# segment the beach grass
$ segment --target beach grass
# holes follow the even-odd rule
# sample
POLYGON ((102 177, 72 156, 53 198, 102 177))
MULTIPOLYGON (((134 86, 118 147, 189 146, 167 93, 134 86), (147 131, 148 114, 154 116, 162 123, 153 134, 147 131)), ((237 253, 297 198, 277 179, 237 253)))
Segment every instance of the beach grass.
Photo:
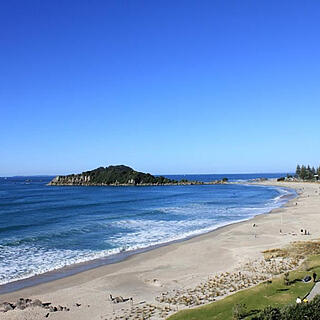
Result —
POLYGON ((299 269, 289 273, 289 285, 286 285, 284 279, 284 275, 275 278, 271 281, 267 281, 249 289, 243 290, 229 296, 223 299, 204 306, 190 310, 183 310, 173 315, 168 319, 173 320, 204 320, 208 319, 213 320, 232 320, 235 306, 245 305, 246 315, 243 319, 250 319, 269 305, 277 307, 295 303, 296 298, 299 296, 303 298, 309 293, 313 286, 313 282, 305 283, 299 280, 303 279, 306 275, 312 275, 313 271, 320 275, 320 255, 311 256, 301 265, 299 269))

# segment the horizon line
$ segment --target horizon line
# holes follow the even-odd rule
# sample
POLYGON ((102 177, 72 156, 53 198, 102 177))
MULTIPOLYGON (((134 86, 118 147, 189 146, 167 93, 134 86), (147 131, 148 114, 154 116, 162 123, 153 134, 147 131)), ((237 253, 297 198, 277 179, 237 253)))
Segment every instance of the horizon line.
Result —
MULTIPOLYGON (((280 172, 247 172, 227 173, 173 173, 167 174, 169 173, 165 173, 151 174, 156 176, 183 175, 224 175, 243 174, 291 174, 295 172, 283 171, 284 172, 278 171, 280 172)), ((29 174, 25 174, 21 175, 0 175, 0 178, 5 178, 24 177, 50 177, 55 176, 72 175, 70 174, 35 174, 27 175, 29 174)), ((82 173, 77 173, 80 174, 82 173)))

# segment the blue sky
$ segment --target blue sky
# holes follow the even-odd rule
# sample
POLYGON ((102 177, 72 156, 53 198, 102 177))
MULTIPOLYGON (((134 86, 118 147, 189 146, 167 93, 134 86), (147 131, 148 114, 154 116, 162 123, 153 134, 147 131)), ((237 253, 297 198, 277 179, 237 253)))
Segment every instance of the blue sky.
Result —
POLYGON ((33 1, 13 0, 0 3, 0 106, 1 115, 0 138, 0 175, 57 174, 77 172, 111 164, 125 164, 154 174, 195 173, 285 172, 294 170, 297 163, 320 164, 320 89, 320 24, 319 19, 320 5, 319 1, 237 1, 119 1, 33 1))

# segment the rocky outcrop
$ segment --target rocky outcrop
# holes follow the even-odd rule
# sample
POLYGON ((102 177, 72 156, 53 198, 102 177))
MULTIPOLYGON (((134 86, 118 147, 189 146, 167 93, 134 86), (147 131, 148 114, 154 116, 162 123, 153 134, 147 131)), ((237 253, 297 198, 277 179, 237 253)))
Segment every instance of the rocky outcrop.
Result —
POLYGON ((44 303, 37 299, 34 300, 26 298, 20 298, 14 303, 6 302, 0 303, 0 312, 6 312, 11 311, 17 309, 23 310, 30 307, 38 307, 46 309, 50 312, 65 311, 69 311, 70 309, 66 307, 60 305, 56 306, 52 306, 50 302, 44 303))
POLYGON ((56 177, 48 184, 51 185, 90 185, 90 181, 91 179, 90 175, 81 175, 83 174, 79 175, 62 176, 58 176, 56 177))

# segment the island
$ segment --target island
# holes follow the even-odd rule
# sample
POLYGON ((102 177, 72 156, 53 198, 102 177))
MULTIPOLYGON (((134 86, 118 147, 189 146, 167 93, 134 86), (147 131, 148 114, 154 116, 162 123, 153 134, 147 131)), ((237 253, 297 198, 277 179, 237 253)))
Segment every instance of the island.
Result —
POLYGON ((228 179, 224 178, 220 180, 216 180, 208 182, 198 181, 191 181, 186 179, 176 180, 167 178, 163 176, 155 176, 150 174, 137 171, 126 165, 111 165, 107 167, 100 167, 93 170, 83 172, 79 174, 72 174, 63 176, 61 175, 57 176, 48 183, 49 186, 151 186, 174 185, 194 185, 223 184, 228 183, 228 179))
POLYGON ((57 176, 47 185, 54 186, 74 185, 79 186, 139 186, 162 185, 181 185, 204 184, 204 182, 183 180, 179 181, 160 176, 154 176, 148 173, 139 172, 125 165, 118 165, 112 166, 102 167, 89 171, 82 172, 81 174, 73 174, 62 176, 57 176))

